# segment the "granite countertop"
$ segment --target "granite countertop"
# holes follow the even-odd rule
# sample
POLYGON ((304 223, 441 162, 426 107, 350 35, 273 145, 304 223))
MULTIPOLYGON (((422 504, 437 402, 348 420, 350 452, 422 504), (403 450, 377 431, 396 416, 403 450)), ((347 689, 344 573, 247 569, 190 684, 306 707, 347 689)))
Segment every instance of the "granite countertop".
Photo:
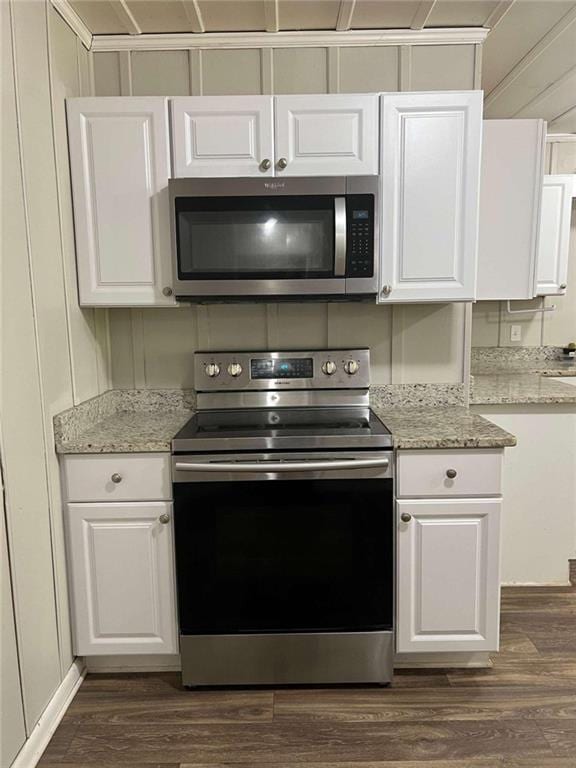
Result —
POLYGON ((106 453, 170 452, 172 438, 194 413, 195 393, 187 391, 163 390, 111 390, 55 416, 54 428, 56 451, 61 454, 106 453))
POLYGON ((506 372, 473 374, 470 401, 470 405, 491 404, 576 404, 576 387, 572 384, 554 381, 539 373, 527 373, 523 371, 513 372, 506 370, 506 372))
POLYGON ((501 363, 483 363, 473 367, 472 371, 473 375, 502 374, 516 374, 537 373, 543 376, 550 377, 576 377, 576 360, 567 361, 559 360, 548 360, 546 361, 527 361, 522 363, 516 362, 505 365, 501 363))
MULTIPOLYGON (((195 401, 194 393, 156 390, 112 390, 100 396, 58 415, 54 420, 56 451, 63 454, 97 453, 170 452, 172 438, 193 414, 195 401)), ((433 406, 395 405, 384 402, 378 396, 378 402, 372 402, 372 408, 392 432, 395 447, 402 449, 455 448, 497 448, 516 445, 515 437, 460 405, 433 406)))
POLYGON ((393 434, 395 449, 446 449, 469 448, 496 448, 511 447, 517 445, 515 437, 486 419, 471 412, 463 406, 415 407, 391 407, 372 405, 373 410, 393 434))

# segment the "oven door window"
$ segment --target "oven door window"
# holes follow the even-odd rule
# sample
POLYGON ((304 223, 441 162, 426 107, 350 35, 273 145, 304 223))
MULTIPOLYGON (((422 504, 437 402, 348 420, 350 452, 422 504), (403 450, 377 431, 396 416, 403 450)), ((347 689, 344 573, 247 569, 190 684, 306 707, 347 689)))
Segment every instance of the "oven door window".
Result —
POLYGON ((365 479, 359 480, 239 482, 175 484, 176 551, 180 625, 182 634, 350 631, 384 630, 392 627, 393 597, 393 508, 391 480, 365 479))
POLYGON ((266 279, 331 278, 334 272, 334 198, 330 196, 296 197, 282 197, 176 198, 175 205, 178 272, 180 280, 203 279, 266 279))

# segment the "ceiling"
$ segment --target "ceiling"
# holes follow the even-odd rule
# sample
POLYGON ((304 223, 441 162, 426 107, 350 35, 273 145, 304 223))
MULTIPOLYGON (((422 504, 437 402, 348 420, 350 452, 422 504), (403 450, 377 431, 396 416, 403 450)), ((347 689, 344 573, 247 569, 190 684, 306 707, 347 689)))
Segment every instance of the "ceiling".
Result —
POLYGON ((299 30, 321 30, 420 29, 458 27, 485 27, 491 29, 483 48, 482 86, 486 93, 485 112, 487 117, 540 117, 549 121, 549 130, 558 133, 576 132, 576 0, 68 0, 70 4, 93 35, 144 35, 153 33, 268 32, 299 30))

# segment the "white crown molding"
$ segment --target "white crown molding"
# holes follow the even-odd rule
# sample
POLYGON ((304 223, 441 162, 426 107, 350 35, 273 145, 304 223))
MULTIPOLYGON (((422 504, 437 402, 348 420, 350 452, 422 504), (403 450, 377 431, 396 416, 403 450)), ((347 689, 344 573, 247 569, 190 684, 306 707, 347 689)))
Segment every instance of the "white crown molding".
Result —
MULTIPOLYGON (((176 50, 217 48, 226 49, 308 47, 328 47, 418 45, 431 45, 480 44, 484 42, 489 31, 485 28, 468 28, 370 30, 324 31, 297 31, 270 33, 264 32, 234 33, 187 33, 124 35, 95 35, 92 39, 92 50, 96 52, 130 50, 176 50)), ((67 0, 52 0, 59 3, 67 0)))
POLYGON ((68 0, 51 0, 51 4, 64 20, 71 28, 87 49, 90 50, 92 45, 93 35, 73 8, 68 0))
POLYGON ((562 143, 567 142, 571 143, 576 142, 576 133, 555 133, 551 132, 546 135, 546 142, 551 143, 562 143))
POLYGON ((86 674, 86 669, 83 659, 77 658, 72 664, 68 672, 52 697, 13 763, 11 768, 34 768, 37 764, 50 741, 56 729, 66 712, 86 674))

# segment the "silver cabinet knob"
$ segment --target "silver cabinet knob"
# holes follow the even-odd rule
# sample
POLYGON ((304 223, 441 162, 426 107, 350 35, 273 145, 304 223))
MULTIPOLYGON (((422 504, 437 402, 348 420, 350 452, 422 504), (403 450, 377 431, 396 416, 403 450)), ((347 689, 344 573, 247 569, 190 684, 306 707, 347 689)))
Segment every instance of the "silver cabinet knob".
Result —
POLYGON ((260 166, 260 170, 265 171, 269 170, 270 169, 272 164, 270 159, 266 158, 261 161, 260 166))
POLYGON ((113 473, 111 476, 111 481, 116 484, 119 484, 122 480, 122 476, 118 473, 113 473))
POLYGON ((559 287, 561 290, 565 290, 567 288, 567 284, 565 283, 561 283, 559 287))
POLYGON ((163 524, 166 524, 170 522, 170 515, 166 513, 164 513, 159 516, 159 522, 163 524))
POLYGON ((349 375, 354 375, 358 372, 359 368, 358 361, 350 359, 344 362, 344 368, 345 372, 349 375))
POLYGON ((446 472, 446 477, 450 479, 452 479, 456 478, 457 474, 457 471, 454 469, 447 469, 446 472))
POLYGON ((232 363, 228 365, 227 370, 229 375, 233 377, 237 377, 241 375, 243 369, 242 368, 241 364, 237 363, 232 363))
POLYGON ((169 297, 173 295, 173 289, 170 287, 164 287, 162 290, 163 295, 167 297, 169 297))
POLYGON ((325 362, 322 365, 322 370, 324 374, 328 375, 332 375, 336 372, 337 368, 336 363, 330 360, 325 362))
POLYGON ((401 518, 402 522, 408 523, 409 522, 413 519, 412 518, 411 514, 405 512, 401 514, 401 518))
POLYGON ((382 294, 386 296, 390 295, 390 294, 392 290, 392 286, 388 284, 386 285, 384 285, 382 289, 382 294))
POLYGON ((287 159, 283 157, 279 159, 277 163, 277 167, 282 170, 286 168, 288 164, 288 163, 287 159))
POLYGON ((216 363, 210 363, 206 365, 205 370, 206 375, 212 378, 218 376, 220 373, 220 366, 216 363))

